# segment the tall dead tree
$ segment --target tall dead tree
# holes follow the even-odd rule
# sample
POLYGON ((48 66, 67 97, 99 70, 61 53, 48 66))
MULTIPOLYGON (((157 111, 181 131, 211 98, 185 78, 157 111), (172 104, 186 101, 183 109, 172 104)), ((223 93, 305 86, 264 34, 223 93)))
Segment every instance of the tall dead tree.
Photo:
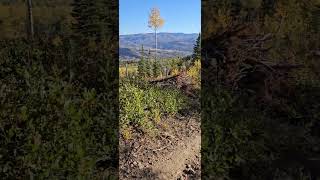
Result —
POLYGON ((27 19, 28 25, 27 24, 28 30, 28 37, 29 41, 32 41, 33 40, 34 32, 34 28, 33 15, 32 4, 32 0, 28 0, 26 1, 27 5, 27 15, 28 21, 27 19))
POLYGON ((30 59, 32 48, 33 50, 33 45, 34 29, 33 15, 32 4, 32 0, 26 0, 27 10, 27 36, 30 49, 29 47, 28 50, 28 59, 27 57, 28 62, 27 62, 30 67, 31 64, 31 57, 30 59))

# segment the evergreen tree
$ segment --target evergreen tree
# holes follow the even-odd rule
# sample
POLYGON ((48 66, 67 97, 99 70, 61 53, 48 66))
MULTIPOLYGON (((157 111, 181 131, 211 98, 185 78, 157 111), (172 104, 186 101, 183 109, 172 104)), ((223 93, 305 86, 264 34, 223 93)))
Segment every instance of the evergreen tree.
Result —
POLYGON ((154 61, 153 66, 153 75, 155 78, 160 76, 161 74, 161 63, 160 65, 159 61, 154 61))
POLYGON ((142 44, 141 53, 141 58, 138 64, 138 70, 139 76, 144 77, 146 77, 147 73, 146 61, 144 57, 144 49, 142 44))
POLYGON ((316 32, 320 32, 320 6, 319 8, 315 8, 311 13, 312 14, 311 21, 311 26, 315 33, 316 32))
POLYGON ((108 4, 106 0, 97 0, 93 1, 89 0, 74 0, 74 3, 72 3, 73 10, 72 11, 72 15, 76 21, 73 25, 73 29, 76 34, 81 37, 85 39, 90 39, 94 40, 98 42, 102 41, 106 35, 108 31, 109 23, 108 15, 106 10, 107 4, 108 4))
POLYGON ((195 43, 193 50, 193 54, 192 56, 193 58, 193 63, 196 59, 200 59, 201 57, 201 34, 200 32, 196 41, 196 45, 195 43))
POLYGON ((151 58, 151 52, 149 48, 148 56, 148 60, 146 62, 146 75, 147 77, 151 77, 153 74, 153 70, 151 58))
POLYGON ((241 10, 241 1, 239 0, 231 0, 230 3, 231 8, 230 12, 230 16, 234 18, 235 18, 240 14, 241 10))
POLYGON ((269 16, 273 14, 275 12, 275 8, 276 0, 263 0, 262 3, 261 7, 262 11, 261 10, 262 16, 269 15, 269 16))
POLYGON ((118 22, 117 15, 117 11, 112 10, 117 8, 117 1, 99 0, 75 0, 72 4, 72 15, 75 21, 72 25, 73 34, 73 39, 75 43, 75 55, 76 65, 75 69, 78 71, 76 76, 78 77, 80 81, 85 83, 90 87, 96 87, 98 83, 103 90, 105 84, 99 82, 106 78, 112 81, 112 78, 117 76, 118 72, 114 71, 107 72, 100 69, 112 66, 118 66, 115 60, 115 54, 109 42, 118 41, 118 37, 115 30, 117 27, 118 22))

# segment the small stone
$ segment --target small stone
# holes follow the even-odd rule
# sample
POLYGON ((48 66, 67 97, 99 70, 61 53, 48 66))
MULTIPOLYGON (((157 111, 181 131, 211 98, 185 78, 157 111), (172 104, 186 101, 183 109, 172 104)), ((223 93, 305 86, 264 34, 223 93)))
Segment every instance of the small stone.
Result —
POLYGON ((195 174, 195 172, 191 167, 188 171, 188 174, 195 174))
POLYGON ((136 142, 133 146, 134 149, 137 149, 139 146, 138 142, 137 144, 136 142))

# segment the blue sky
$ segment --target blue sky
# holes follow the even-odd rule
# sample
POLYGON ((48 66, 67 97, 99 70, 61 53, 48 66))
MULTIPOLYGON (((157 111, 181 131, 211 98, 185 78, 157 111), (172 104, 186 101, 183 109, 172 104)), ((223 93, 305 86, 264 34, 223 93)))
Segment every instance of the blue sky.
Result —
POLYGON ((150 10, 154 7, 159 7, 161 16, 165 21, 165 25, 158 31, 160 32, 170 32, 193 33, 199 33, 201 30, 201 0, 120 0, 119 9, 120 20, 119 29, 121 35, 126 34, 146 33, 153 32, 148 26, 148 18, 150 10))

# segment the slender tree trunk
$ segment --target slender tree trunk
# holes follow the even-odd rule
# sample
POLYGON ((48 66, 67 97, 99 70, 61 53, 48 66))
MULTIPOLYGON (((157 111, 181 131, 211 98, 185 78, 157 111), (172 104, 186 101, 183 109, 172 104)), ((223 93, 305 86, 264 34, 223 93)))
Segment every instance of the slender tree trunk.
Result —
POLYGON ((126 71, 125 69, 126 77, 128 77, 128 65, 127 61, 125 67, 126 71))
POLYGON ((157 32, 155 29, 155 62, 157 58, 157 32))
POLYGON ((32 4, 32 0, 27 0, 27 5, 28 21, 28 36, 30 41, 34 40, 33 39, 34 33, 34 26, 33 17, 32 4))
POLYGON ((32 0, 28 0, 26 1, 27 9, 27 37, 29 42, 28 55, 27 59, 28 63, 27 61, 28 66, 31 66, 31 55, 33 48, 33 37, 34 33, 33 22, 33 17, 32 4, 32 0))

